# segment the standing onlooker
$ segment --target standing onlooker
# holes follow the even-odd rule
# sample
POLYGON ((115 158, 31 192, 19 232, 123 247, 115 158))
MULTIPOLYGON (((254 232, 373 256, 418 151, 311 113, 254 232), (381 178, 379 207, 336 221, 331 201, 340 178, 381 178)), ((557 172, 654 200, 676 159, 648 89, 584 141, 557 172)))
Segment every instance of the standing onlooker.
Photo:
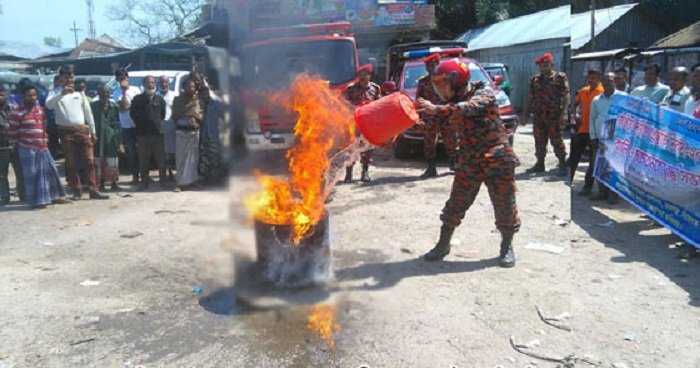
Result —
POLYGON ((154 76, 146 76, 143 81, 144 92, 133 99, 130 112, 131 117, 135 123, 139 158, 141 182, 141 190, 147 190, 150 182, 149 171, 150 160, 153 155, 157 163, 159 172, 159 183, 162 190, 165 185, 166 177, 163 140, 163 136, 161 130, 161 125, 166 113, 166 104, 162 97, 156 95, 156 81, 154 76))
MULTIPOLYGON (((345 90, 345 97, 352 105, 356 106, 376 100, 381 97, 381 87, 375 83, 371 82, 371 76, 373 73, 373 67, 370 66, 361 68, 358 72, 358 82, 352 84, 345 90)), ((369 166, 372 160, 372 150, 362 151, 360 160, 362 165, 361 182, 369 182, 371 179, 368 172, 369 166)), ((355 162, 354 162, 346 168, 346 174, 344 182, 348 183, 352 181, 352 173, 355 162)))
POLYGON ((181 94, 174 99, 171 118, 176 123, 176 191, 179 191, 195 183, 198 179, 199 143, 199 130, 203 117, 200 106, 200 101, 194 80, 187 80, 181 94))
POLYGON ((0 85, 0 206, 6 205, 10 201, 9 178, 9 166, 11 164, 15 173, 17 193, 22 202, 24 199, 24 189, 21 170, 18 160, 15 147, 10 143, 10 117, 12 110, 8 102, 7 91, 0 85))
POLYGON ((630 93, 631 87, 628 82, 629 78, 628 72, 626 68, 622 67, 615 70, 614 74, 615 78, 614 77, 615 86, 616 90, 627 93, 630 93))
POLYGON ((644 81, 645 85, 635 88, 629 95, 648 100, 658 105, 668 93, 670 89, 668 86, 660 82, 660 77, 661 69, 659 65, 655 63, 647 65, 644 69, 644 81))
POLYGON ((700 64, 697 64, 691 68, 691 97, 687 101, 685 107, 685 113, 692 116, 696 118, 700 118, 700 64))
POLYGON ((123 69, 118 69, 115 73, 115 78, 120 87, 116 89, 113 96, 119 107, 119 118, 121 127, 122 143, 124 145, 129 169, 132 175, 132 185, 137 185, 139 182, 139 168, 136 147, 136 134, 134 122, 130 115, 130 111, 131 103, 134 97, 141 93, 140 89, 134 86, 129 86, 129 81, 128 72, 123 69))
POLYGON ((562 131, 569 107, 569 86, 566 74, 562 72, 556 72, 553 68, 553 54, 546 53, 535 60, 540 72, 530 79, 529 87, 520 121, 522 125, 526 125, 531 106, 534 117, 533 130, 535 141, 535 153, 537 160, 536 164, 525 172, 530 173, 545 172, 545 159, 547 152, 547 141, 551 143, 559 163, 557 176, 566 176, 566 150, 562 135, 562 131))
POLYGON ((680 66, 672 69, 668 75, 668 81, 670 90, 660 103, 678 112, 683 113, 685 108, 686 103, 691 94, 690 89, 686 86, 689 74, 687 68, 680 66))
MULTIPOLYGON (((572 184, 580 159, 587 147, 590 148, 590 136, 589 131, 591 104, 593 99, 603 92, 603 87, 600 82, 601 72, 591 68, 587 73, 587 77, 588 85, 582 88, 577 94, 575 107, 580 107, 580 112, 581 122, 574 140, 571 145, 571 153, 569 158, 570 168, 570 179, 572 184)), ((587 196, 591 194, 592 188, 594 181, 592 174, 593 172, 593 161, 589 165, 585 175, 585 183, 583 188, 579 194, 581 196, 587 196)))
POLYGON ((93 147, 98 138, 96 133, 91 109, 86 97, 83 93, 74 90, 74 76, 72 66, 60 66, 59 73, 62 87, 56 89, 49 94, 47 101, 47 106, 54 109, 60 138, 66 158, 68 174, 71 178, 70 183, 73 190, 73 200, 81 200, 82 186, 77 165, 79 161, 83 162, 89 186, 90 199, 105 199, 109 197, 99 192, 97 187, 93 147))
POLYGON ((21 164, 27 202, 31 208, 42 208, 50 204, 58 204, 69 203, 64 199, 65 194, 55 162, 48 149, 48 142, 46 130, 46 123, 43 108, 36 104, 38 94, 36 87, 27 84, 24 88, 23 104, 15 109, 10 118, 11 122, 9 133, 11 142, 16 145, 18 154, 21 164))
POLYGON ((175 96, 174 92, 170 90, 170 78, 164 75, 159 77, 158 86, 158 95, 162 97, 165 102, 166 108, 166 114, 161 126, 164 138, 164 146, 166 166, 170 182, 174 180, 173 173, 175 166, 175 138, 176 134, 175 125, 171 118, 173 101, 175 96))
POLYGON ((111 91, 106 84, 101 84, 98 90, 99 99, 91 102, 91 108, 95 123, 95 127, 97 134, 100 138, 95 146, 94 153, 97 165, 97 172, 99 187, 101 191, 105 190, 105 182, 111 183, 111 190, 116 191, 121 190, 117 182, 119 173, 118 156, 122 149, 120 142, 120 127, 118 119, 119 109, 115 101, 112 100, 110 95, 111 91))
POLYGON ((199 91, 203 103, 202 110, 204 114, 204 118, 200 133, 200 143, 199 172, 207 183, 215 183, 223 178, 222 171, 222 146, 220 138, 219 129, 224 119, 225 105, 218 99, 212 98, 211 93, 208 87, 202 86, 199 91))
MULTIPOLYGON (((615 74, 611 73, 605 73, 602 79, 603 93, 595 97, 591 103, 590 120, 590 132, 591 148, 590 167, 594 168, 595 163, 601 137, 601 131, 607 118, 608 112, 613 96, 617 94, 626 94, 616 89, 615 74)), ((598 193, 590 198, 592 200, 608 200, 612 205, 618 201, 617 195, 613 192, 604 184, 597 180, 598 188, 598 193)))

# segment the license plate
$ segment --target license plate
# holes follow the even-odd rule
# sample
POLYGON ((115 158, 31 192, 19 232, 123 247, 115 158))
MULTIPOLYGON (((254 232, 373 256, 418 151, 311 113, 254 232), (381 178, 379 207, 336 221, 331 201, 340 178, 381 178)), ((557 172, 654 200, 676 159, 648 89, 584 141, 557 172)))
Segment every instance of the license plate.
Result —
POLYGON ((271 138, 271 143, 278 144, 283 144, 285 143, 285 139, 283 138, 271 138))

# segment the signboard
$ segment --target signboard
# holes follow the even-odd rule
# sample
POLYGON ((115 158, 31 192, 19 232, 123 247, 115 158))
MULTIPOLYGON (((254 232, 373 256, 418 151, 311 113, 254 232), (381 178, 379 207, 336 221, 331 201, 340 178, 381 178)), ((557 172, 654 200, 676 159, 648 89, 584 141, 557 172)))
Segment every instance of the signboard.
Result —
POLYGON ((374 25, 378 27, 389 26, 407 26, 415 24, 416 16, 415 5, 410 2, 405 3, 398 3, 379 5, 378 7, 374 25))
POLYGON ((601 133, 600 149, 595 164, 594 175, 614 191, 654 219, 694 246, 700 248, 700 120, 656 105, 628 95, 615 95, 610 106, 608 116, 601 133))
POLYGON ((377 0, 345 0, 345 19, 356 26, 373 26, 375 22, 375 13, 377 6, 377 0))

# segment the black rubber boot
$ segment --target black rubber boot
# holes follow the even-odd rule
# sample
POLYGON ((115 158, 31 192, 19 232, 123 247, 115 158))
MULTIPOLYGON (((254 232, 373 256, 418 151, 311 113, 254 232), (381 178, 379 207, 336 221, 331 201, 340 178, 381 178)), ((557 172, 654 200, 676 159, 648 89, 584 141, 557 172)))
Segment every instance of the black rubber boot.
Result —
POLYGON ((455 172, 456 172, 457 168, 457 161, 455 157, 453 156, 452 156, 448 158, 449 167, 450 171, 455 172))
POLYGON ((351 183, 353 179, 352 177, 353 175, 353 166, 349 166, 347 167, 346 168, 346 175, 344 179, 344 182, 347 183, 351 183))
POLYGON ((568 172, 566 160, 564 157, 560 157, 559 160, 559 162, 557 170, 557 176, 561 177, 565 177, 566 176, 568 172))
POLYGON ((545 171, 544 159, 538 159, 536 164, 532 167, 526 170, 527 173, 540 173, 545 171))
POLYGON ((435 177, 437 177, 437 173, 436 168, 435 161, 434 159, 430 159, 426 162, 428 162, 428 166, 426 170, 423 174, 420 175, 420 178, 425 179, 435 177))
POLYGON ((369 170, 369 164, 363 164, 362 166, 361 181, 364 182, 370 182, 371 180, 368 170, 369 170))
POLYGON ((432 262, 441 260, 450 253, 451 248, 450 243, 452 236, 454 232, 454 228, 447 225, 442 225, 440 233, 440 237, 438 242, 433 249, 424 255, 424 260, 428 262, 432 262))
POLYGON ((499 264, 500 267, 506 268, 515 267, 515 257, 512 245, 513 234, 502 233, 502 240, 500 245, 499 264))

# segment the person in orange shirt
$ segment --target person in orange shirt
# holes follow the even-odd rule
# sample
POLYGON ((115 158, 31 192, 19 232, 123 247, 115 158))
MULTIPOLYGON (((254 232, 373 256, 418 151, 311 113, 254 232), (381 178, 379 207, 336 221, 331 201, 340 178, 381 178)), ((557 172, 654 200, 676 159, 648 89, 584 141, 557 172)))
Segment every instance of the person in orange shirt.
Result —
MULTIPOLYGON (((575 108, 580 107, 580 115, 581 121, 576 136, 571 145, 571 153, 569 158, 571 182, 573 185, 573 179, 582 155, 586 149, 591 146, 589 130, 589 120, 592 100, 603 92, 604 89, 601 83, 601 74, 599 70, 591 69, 587 73, 587 77, 588 85, 580 89, 576 97, 575 108)), ((585 177, 585 183, 583 188, 579 194, 581 196, 587 196, 591 194, 592 188, 594 183, 593 172, 593 163, 589 164, 585 177)))

